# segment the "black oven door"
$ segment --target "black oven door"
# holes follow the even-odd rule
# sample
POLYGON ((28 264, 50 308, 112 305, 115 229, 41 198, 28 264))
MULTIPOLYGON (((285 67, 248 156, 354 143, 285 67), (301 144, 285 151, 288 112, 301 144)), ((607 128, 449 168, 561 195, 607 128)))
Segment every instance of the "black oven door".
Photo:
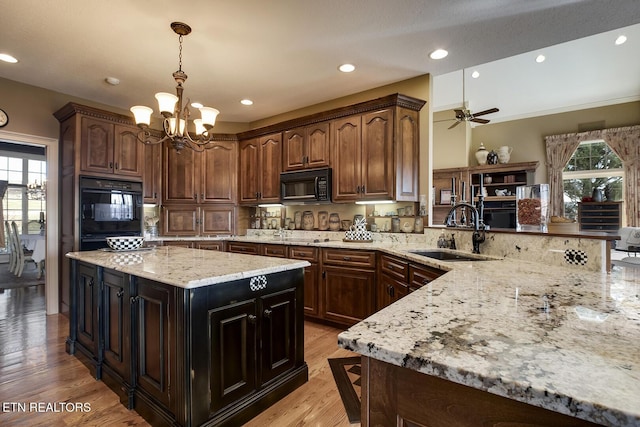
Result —
POLYGON ((89 241, 97 239, 102 240, 107 236, 142 235, 143 200, 141 183, 134 182, 130 183, 115 181, 98 180, 94 181, 89 180, 82 183, 87 184, 81 187, 80 226, 81 240, 89 241))

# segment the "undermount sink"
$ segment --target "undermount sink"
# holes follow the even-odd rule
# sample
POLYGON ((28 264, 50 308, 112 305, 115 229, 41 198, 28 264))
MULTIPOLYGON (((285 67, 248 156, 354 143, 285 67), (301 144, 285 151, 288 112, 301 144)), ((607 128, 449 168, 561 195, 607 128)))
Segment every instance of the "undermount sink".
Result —
POLYGON ((486 261, 491 259, 485 258, 448 251, 438 250, 424 250, 422 251, 409 251, 413 254, 435 259, 445 261, 486 261))

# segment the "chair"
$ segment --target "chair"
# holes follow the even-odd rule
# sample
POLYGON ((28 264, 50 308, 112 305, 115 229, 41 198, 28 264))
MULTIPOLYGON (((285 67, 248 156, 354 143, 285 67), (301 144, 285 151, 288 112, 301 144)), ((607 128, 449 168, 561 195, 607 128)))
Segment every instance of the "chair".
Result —
POLYGON ((9 224, 9 221, 5 220, 4 223, 5 228, 6 250, 8 251, 10 256, 9 261, 9 269, 8 267, 9 272, 13 273, 15 269, 17 262, 17 255, 14 247, 14 243, 12 235, 11 228, 9 224))
POLYGON ((25 249, 20 239, 20 235, 17 229, 16 221, 12 221, 11 225, 12 231, 12 236, 14 244, 15 251, 17 255, 17 261, 16 266, 14 271, 13 271, 16 276, 21 277, 24 267, 27 262, 32 262, 37 265, 31 256, 33 252, 25 249))

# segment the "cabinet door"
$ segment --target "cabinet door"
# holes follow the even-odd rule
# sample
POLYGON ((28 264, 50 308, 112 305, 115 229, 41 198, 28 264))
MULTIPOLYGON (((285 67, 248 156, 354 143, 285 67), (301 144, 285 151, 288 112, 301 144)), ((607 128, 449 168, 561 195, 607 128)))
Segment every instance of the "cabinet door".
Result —
POLYGON ((211 206, 201 205, 200 208, 201 216, 199 221, 200 223, 200 234, 202 235, 235 234, 234 230, 235 220, 235 210, 234 206, 211 206))
POLYGON ((333 266, 323 266, 323 318, 348 326, 352 326, 372 314, 375 310, 375 271, 353 268, 348 268, 333 266))
POLYGON ((198 170, 196 170, 199 158, 202 153, 197 153, 190 149, 184 149, 179 153, 168 144, 163 144, 163 151, 164 159, 162 193, 164 202, 184 202, 197 203, 197 198, 198 190, 196 178, 198 170))
POLYGON ((224 246, 225 241, 204 241, 202 242, 197 242, 197 247, 198 249, 209 250, 224 251, 225 245, 224 246))
POLYGON ((160 196, 162 172, 162 144, 150 144, 148 145, 144 145, 144 158, 143 191, 144 203, 160 204, 160 196))
POLYGON ((326 122, 306 127, 306 161, 305 167, 310 168, 316 168, 329 166, 330 156, 330 126, 328 122, 326 122))
POLYGON ((335 120, 332 124, 332 157, 333 179, 333 197, 334 201, 349 201, 359 199, 362 184, 361 179, 361 123, 359 116, 335 120))
POLYGON ((394 200, 401 201, 419 201, 419 177, 420 173, 419 160, 420 145, 419 136, 419 112, 403 108, 396 109, 395 143, 395 177, 396 184, 394 200))
POLYGON ((138 140, 137 135, 140 130, 136 127, 120 125, 115 125, 114 138, 114 173, 119 175, 126 176, 142 177, 144 166, 143 156, 144 152, 144 144, 138 140))
POLYGON ((208 311, 208 319, 210 335, 209 343, 210 347, 209 353, 211 358, 209 383, 210 391, 210 413, 215 413, 226 406, 235 402, 256 390, 257 386, 257 306, 255 298, 208 311))
POLYGON ((260 184, 260 202, 280 202, 280 176, 282 164, 282 134, 278 133, 260 138, 260 174, 258 175, 260 184))
POLYGON ((104 335, 103 339, 104 357, 104 363, 113 369, 125 382, 130 383, 130 307, 129 302, 130 294, 128 285, 123 274, 109 270, 104 270, 102 286, 103 315, 104 335))
POLYGON ((318 317, 320 313, 319 302, 319 279, 318 281, 319 269, 317 263, 312 263, 311 265, 304 268, 304 314, 313 317, 318 317))
POLYGON ((80 168, 82 172, 112 174, 114 166, 113 150, 114 132, 114 125, 106 121, 87 117, 82 117, 81 122, 81 132, 82 136, 81 141, 81 161, 80 168))
POLYGON ((239 202, 243 203, 254 203, 258 201, 259 185, 259 143, 257 139, 253 139, 240 142, 239 149, 240 153, 239 158, 240 169, 239 174, 240 198, 239 202))
POLYGON ((78 262, 76 276, 76 294, 77 302, 76 313, 77 317, 76 332, 77 340, 94 358, 98 358, 98 298, 99 286, 97 282, 97 272, 95 266, 81 263, 78 262))
POLYGON ((305 145, 305 127, 301 127, 284 132, 283 149, 283 170, 288 171, 302 169, 305 167, 305 158, 306 154, 305 145))
POLYGON ((176 287, 141 278, 137 278, 137 294, 134 298, 134 303, 136 339, 136 349, 133 353, 136 359, 135 368, 137 387, 156 399, 167 408, 172 410, 174 406, 172 396, 176 395, 177 378, 176 363, 177 347, 181 345, 176 340, 175 328, 178 320, 175 315, 176 287))
POLYGON ((256 243, 238 242, 229 241, 227 244, 227 250, 228 252, 249 254, 254 255, 259 255, 261 252, 261 245, 256 243))
POLYGON ((361 159, 362 171, 360 197, 370 199, 388 199, 393 197, 394 185, 393 128, 393 111, 388 109, 362 115, 362 155, 361 159))
POLYGON ((261 355, 260 386, 294 367, 296 360, 296 309, 296 291, 294 287, 280 292, 261 297, 262 350, 261 355))
POLYGON ((212 143, 214 147, 207 149, 198 155, 202 156, 200 171, 200 190, 199 201, 202 203, 235 203, 237 196, 237 172, 238 152, 237 143, 230 141, 217 141, 212 143))
POLYGON ((406 282, 403 282, 393 278, 385 274, 382 274, 378 285, 376 303, 376 309, 379 310, 389 305, 410 293, 406 282))
POLYGON ((166 235, 186 235, 193 236, 199 234, 199 208, 195 205, 166 205, 162 207, 163 218, 162 216, 163 234, 166 235))

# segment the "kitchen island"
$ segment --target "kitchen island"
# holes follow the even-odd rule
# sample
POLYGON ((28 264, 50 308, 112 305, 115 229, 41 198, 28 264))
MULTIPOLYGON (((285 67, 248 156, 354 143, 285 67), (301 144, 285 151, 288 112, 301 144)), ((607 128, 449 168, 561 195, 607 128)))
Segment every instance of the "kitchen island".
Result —
POLYGON ((610 274, 583 272, 531 262, 493 261, 450 263, 450 271, 390 306, 378 312, 339 335, 339 346, 362 354, 362 425, 399 425, 462 426, 495 425, 501 422, 551 426, 585 425, 640 426, 640 359, 637 352, 640 339, 640 269, 616 269, 610 274))
POLYGON ((92 251, 67 253, 71 261, 70 332, 66 343, 67 351, 85 362, 96 379, 102 380, 119 395, 122 403, 138 412, 153 425, 240 425, 308 380, 308 369, 304 360, 303 337, 303 269, 310 264, 305 261, 282 259, 171 247, 160 247, 128 252, 92 251))

